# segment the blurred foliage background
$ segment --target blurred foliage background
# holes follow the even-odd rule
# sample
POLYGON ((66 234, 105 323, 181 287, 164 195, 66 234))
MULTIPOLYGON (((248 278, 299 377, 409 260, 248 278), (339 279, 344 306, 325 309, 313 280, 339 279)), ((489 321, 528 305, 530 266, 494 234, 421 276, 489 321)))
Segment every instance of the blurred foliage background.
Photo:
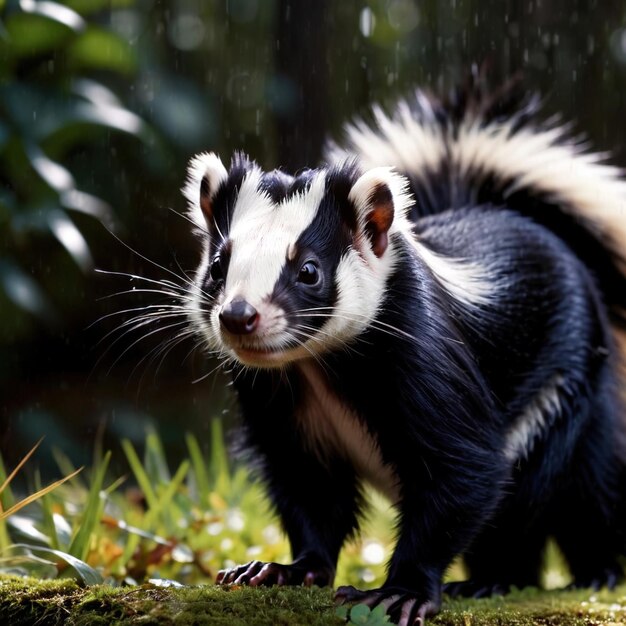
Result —
POLYGON ((142 333, 120 336, 118 312, 155 301, 155 294, 123 293, 137 285, 124 277, 94 273, 95 268, 159 279, 194 270, 198 250, 182 213, 184 206, 180 193, 188 159, 199 150, 215 150, 227 160, 234 149, 243 149, 267 168, 281 166, 291 171, 318 162, 325 137, 340 135, 342 122, 366 111, 371 102, 389 103, 419 84, 442 92, 463 79, 472 63, 487 63, 494 83, 522 70, 527 86, 544 94, 546 115, 560 114, 623 167, 626 163, 626 6, 615 0, 372 0, 356 2, 278 0, 0 0, 0 452, 9 465, 22 456, 41 435, 47 437, 38 456, 42 474, 52 479, 60 472, 49 450, 62 450, 75 466, 91 462, 94 440, 114 451, 110 466, 119 473, 127 464, 119 446, 122 438, 142 446, 147 426, 157 430, 169 456, 177 462, 187 453, 184 432, 194 433, 206 453, 210 447, 210 419, 221 415, 230 426, 235 409, 223 377, 199 354, 188 355, 191 345, 177 346, 164 360, 145 358, 168 337, 166 328, 140 339, 142 333))

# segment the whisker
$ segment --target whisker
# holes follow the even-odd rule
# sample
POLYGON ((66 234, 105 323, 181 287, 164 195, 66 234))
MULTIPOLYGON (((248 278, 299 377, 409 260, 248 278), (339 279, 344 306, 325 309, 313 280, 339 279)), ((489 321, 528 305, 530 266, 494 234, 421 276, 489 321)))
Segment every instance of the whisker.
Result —
POLYGON ((150 283, 179 289, 182 292, 186 292, 187 288, 172 281, 165 279, 153 279, 138 275, 124 272, 96 269, 95 272, 101 274, 113 276, 118 276, 128 278, 135 280, 139 280, 150 283))
POLYGON ((121 244, 127 249, 131 252, 136 255, 143 260, 149 263, 159 269, 173 276, 177 279, 181 279, 189 285, 191 286, 194 284, 185 279, 166 267, 161 265, 135 250, 128 244, 111 231, 107 229, 111 236, 112 236, 121 244))
POLYGON ((214 373, 218 370, 223 368, 226 372, 226 368, 230 365, 233 365, 237 363, 235 359, 229 355, 220 351, 211 351, 220 361, 217 366, 212 369, 208 372, 197 378, 192 380, 192 384, 196 384, 210 377, 214 373))
POLYGON ((200 230, 203 235, 210 237, 210 234, 206 228, 199 225, 193 220, 183 213, 178 211, 171 207, 167 207, 167 209, 179 217, 185 220, 197 229, 200 230))
POLYGON ((135 316, 125 321, 105 334, 95 345, 99 345, 109 337, 115 333, 124 329, 127 329, 108 347, 111 347, 124 336, 128 333, 138 329, 150 323, 165 319, 174 318, 180 316, 186 316, 186 312, 170 312, 160 313, 156 311, 150 313, 146 313, 142 315, 135 316))
POLYGON ((89 329, 108 318, 125 314, 139 311, 152 310, 161 311, 165 309, 172 310, 180 310, 182 315, 185 312, 183 306, 174 304, 170 305, 164 304, 155 304, 153 305, 148 305, 115 311, 102 316, 90 324, 86 329, 89 329))
MULTIPOLYGON (((159 364, 158 362, 154 375, 155 380, 167 354, 177 346, 193 335, 191 329, 185 329, 176 333, 161 344, 156 346, 148 352, 145 356, 141 358, 133 369, 130 376, 132 377, 137 368, 148 358, 146 370, 160 357, 159 364)), ((146 372, 141 376, 139 383, 140 387, 146 372)))
POLYGON ((417 338, 409 333, 391 325, 376 319, 372 320, 365 315, 355 314, 352 316, 328 312, 330 313, 311 313, 299 315, 294 315, 297 317, 318 317, 344 319, 349 321, 358 323, 362 321, 366 321, 371 324, 371 326, 396 338, 401 338, 410 339, 411 341, 418 342, 417 338))
POLYGON ((157 328, 143 335, 131 343, 117 358, 108 370, 107 374, 110 374, 111 371, 123 356, 137 344, 140 342, 157 333, 165 331, 187 323, 187 320, 183 320, 183 321, 170 324, 166 326, 157 328))
POLYGON ((134 293, 154 293, 176 299, 180 299, 184 301, 193 301, 193 297, 189 295, 185 295, 189 292, 174 293, 169 291, 153 289, 141 288, 138 289, 134 288, 133 289, 125 290, 117 292, 98 298, 98 301, 107 300, 119 296, 134 293))

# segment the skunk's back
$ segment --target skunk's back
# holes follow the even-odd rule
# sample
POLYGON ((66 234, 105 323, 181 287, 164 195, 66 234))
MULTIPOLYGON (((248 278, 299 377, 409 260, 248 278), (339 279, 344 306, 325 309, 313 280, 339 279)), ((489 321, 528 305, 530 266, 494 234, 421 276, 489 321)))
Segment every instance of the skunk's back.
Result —
POLYGON ((481 205, 507 208, 529 217, 556 233, 594 273, 616 326, 626 329, 626 183, 619 169, 606 163, 606 155, 590 151, 586 142, 572 134, 570 127, 555 119, 543 120, 540 115, 540 99, 535 95, 527 96, 508 86, 489 96, 473 87, 443 101, 418 89, 410 98, 399 102, 390 114, 378 106, 373 108, 371 121, 357 120, 346 126, 343 144, 331 143, 327 146, 327 160, 334 162, 357 157, 365 168, 391 165, 409 178, 415 199, 411 214, 413 220, 450 209, 481 205))

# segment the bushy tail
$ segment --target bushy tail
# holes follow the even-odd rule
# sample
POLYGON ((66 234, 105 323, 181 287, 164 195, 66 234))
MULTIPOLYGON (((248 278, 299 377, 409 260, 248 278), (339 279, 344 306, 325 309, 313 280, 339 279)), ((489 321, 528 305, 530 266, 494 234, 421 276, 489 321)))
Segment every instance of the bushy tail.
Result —
POLYGON ((357 156, 365 167, 393 166, 409 178, 416 201, 412 214, 413 218, 473 204, 490 204, 516 210, 551 229, 564 240, 595 274, 611 315, 622 353, 626 354, 626 194, 626 184, 621 170, 606 163, 606 155, 592 152, 585 141, 573 135, 570 126, 562 124, 558 119, 542 120, 539 114, 540 98, 536 95, 524 95, 517 80, 488 96, 475 81, 444 100, 418 90, 412 97, 397 104, 390 114, 375 106, 371 121, 357 120, 346 127, 343 145, 332 143, 327 146, 326 159, 332 161, 357 156))

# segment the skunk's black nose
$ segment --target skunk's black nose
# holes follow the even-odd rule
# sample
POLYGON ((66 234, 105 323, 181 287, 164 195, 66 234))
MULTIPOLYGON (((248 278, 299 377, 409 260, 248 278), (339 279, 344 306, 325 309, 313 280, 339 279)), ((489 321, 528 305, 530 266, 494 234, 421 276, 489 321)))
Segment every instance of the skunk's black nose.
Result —
POLYGON ((251 334, 257 328, 259 320, 259 315, 256 309, 244 299, 238 299, 232 301, 223 307, 219 315, 220 322, 226 330, 235 335, 244 335, 251 334))

